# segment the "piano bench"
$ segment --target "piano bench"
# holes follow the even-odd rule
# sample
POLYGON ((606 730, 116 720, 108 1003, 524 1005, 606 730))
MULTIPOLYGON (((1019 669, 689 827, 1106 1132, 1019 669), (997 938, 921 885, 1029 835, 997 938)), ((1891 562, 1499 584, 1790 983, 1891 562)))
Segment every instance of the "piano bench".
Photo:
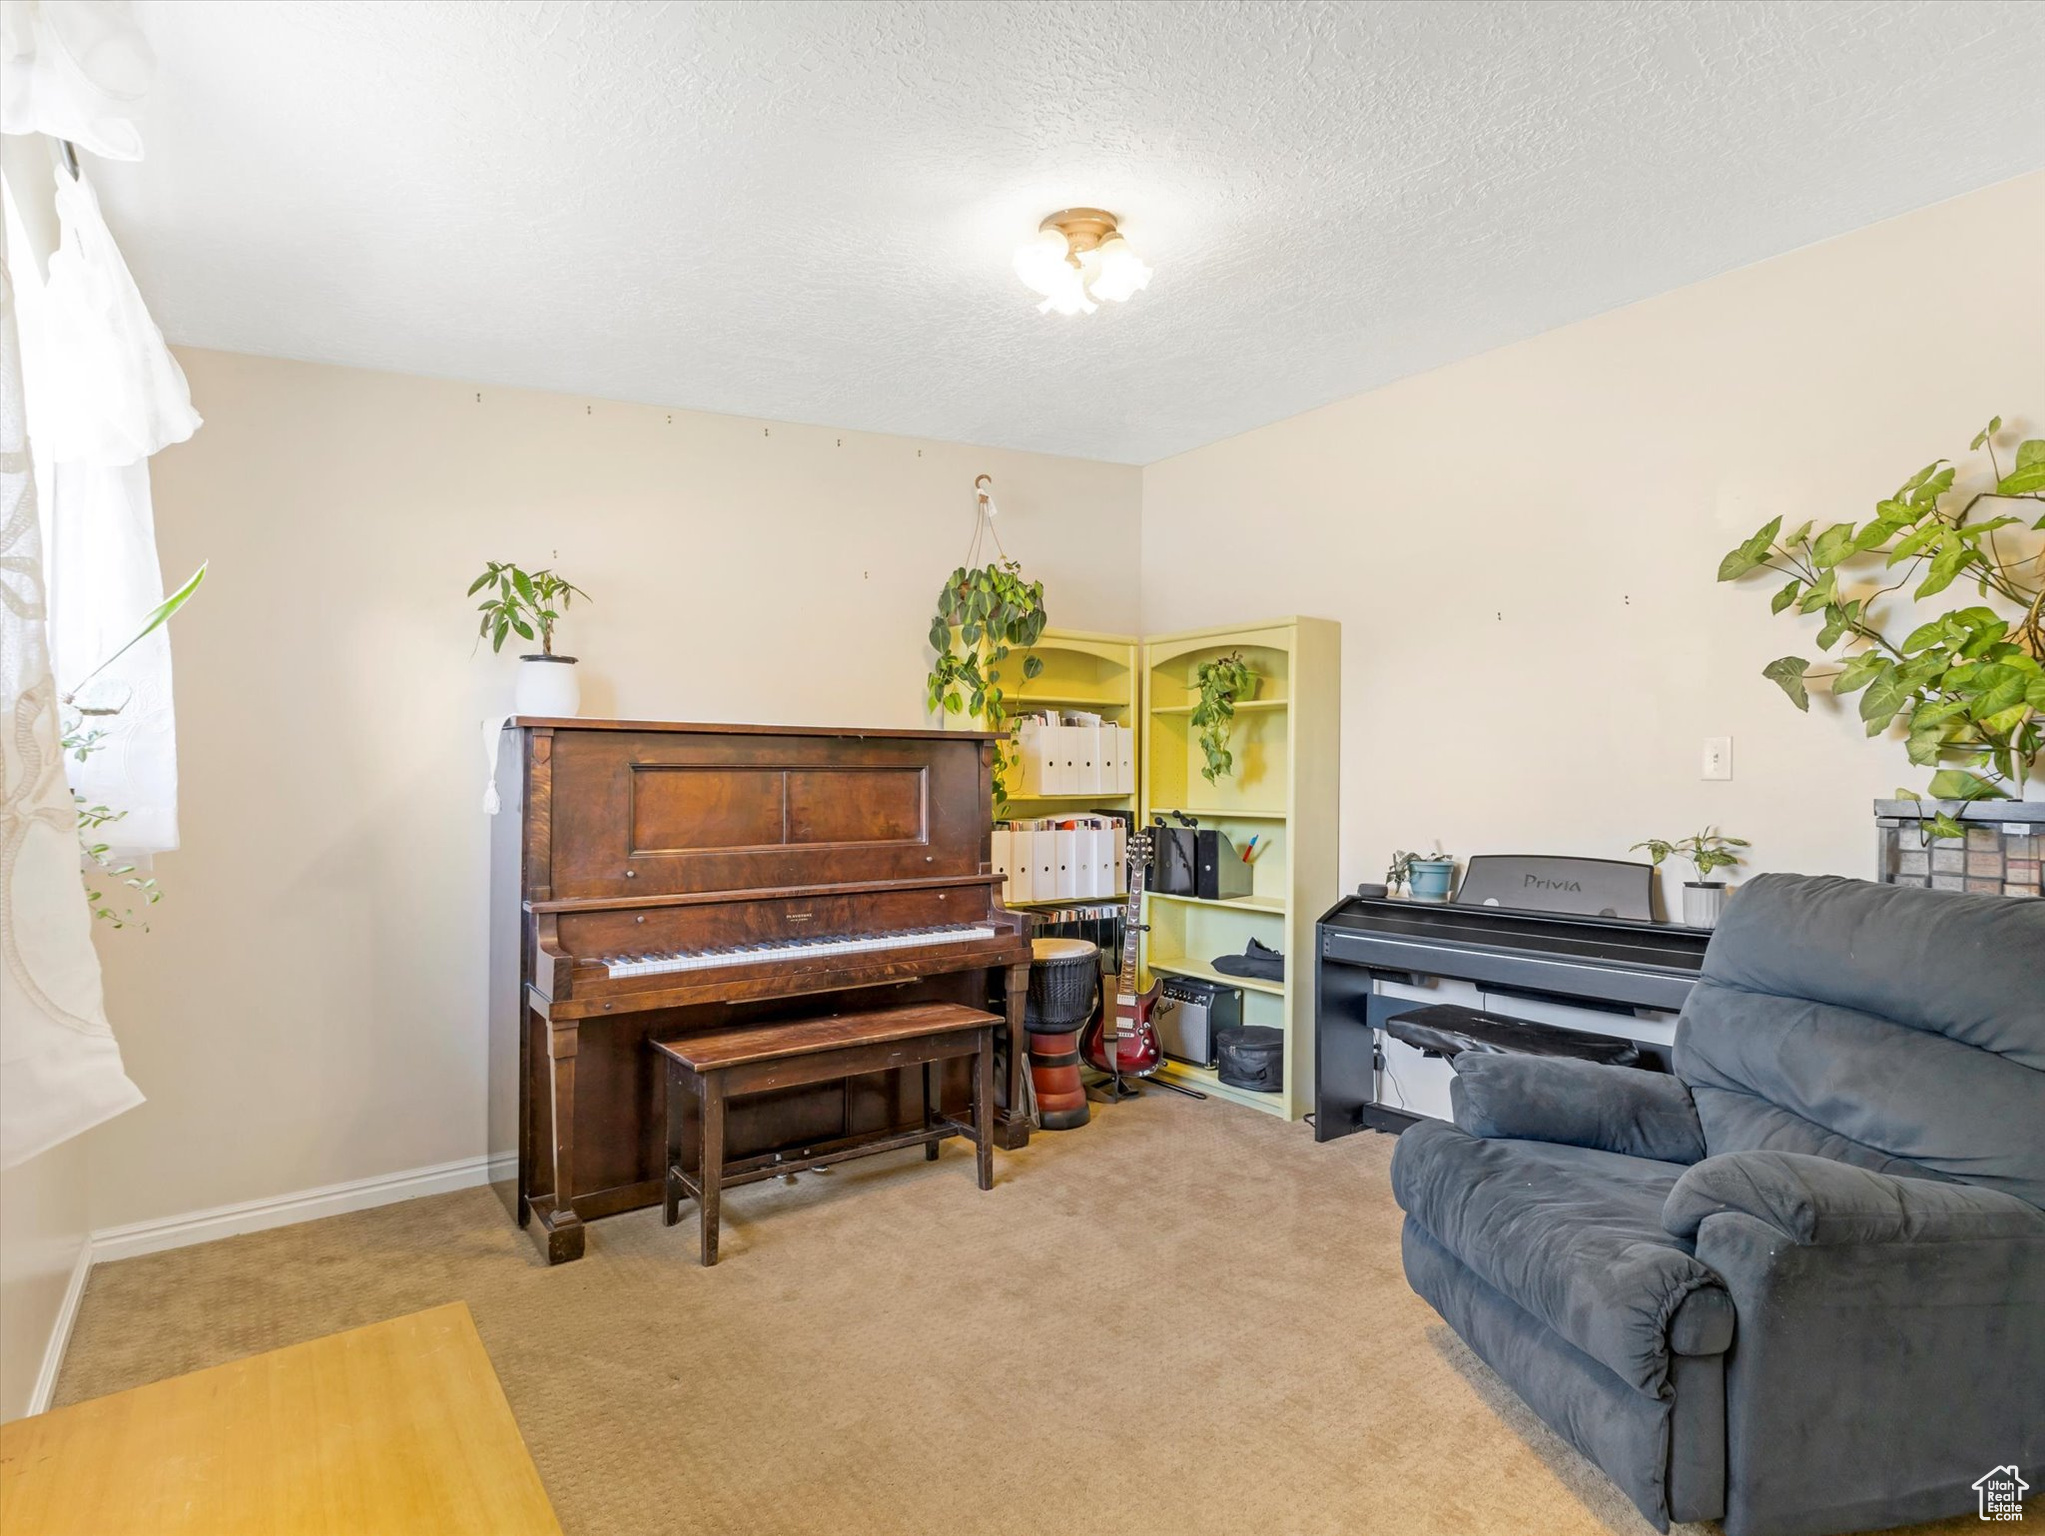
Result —
POLYGON ((696 1199, 702 1216, 701 1263, 707 1267, 717 1261, 722 1189, 918 1144, 933 1161, 940 1141, 959 1134, 974 1140, 979 1189, 992 1188, 993 1031, 1003 1021, 994 1014, 956 1004, 920 1003, 867 1011, 741 1026, 650 1044, 666 1059, 667 1079, 663 1224, 676 1225, 683 1195, 696 1199), (725 1105, 729 1098, 921 1065, 925 1108, 921 1128, 869 1134, 802 1149, 797 1156, 778 1151, 725 1164, 725 1105), (944 1060, 973 1057, 973 1105, 970 1125, 942 1113, 938 1078, 944 1060), (697 1101, 700 1139, 695 1175, 682 1168, 684 1109, 691 1096, 697 1101))

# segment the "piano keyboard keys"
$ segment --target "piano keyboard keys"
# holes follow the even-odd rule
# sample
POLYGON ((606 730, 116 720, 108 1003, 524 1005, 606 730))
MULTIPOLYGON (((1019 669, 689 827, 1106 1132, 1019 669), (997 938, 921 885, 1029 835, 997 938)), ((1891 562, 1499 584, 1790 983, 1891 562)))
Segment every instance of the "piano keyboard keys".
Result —
POLYGON ((740 965, 842 956, 996 938, 999 931, 986 925, 955 924, 928 928, 804 939, 785 939, 704 951, 668 954, 628 954, 605 957, 606 975, 614 979, 740 965))

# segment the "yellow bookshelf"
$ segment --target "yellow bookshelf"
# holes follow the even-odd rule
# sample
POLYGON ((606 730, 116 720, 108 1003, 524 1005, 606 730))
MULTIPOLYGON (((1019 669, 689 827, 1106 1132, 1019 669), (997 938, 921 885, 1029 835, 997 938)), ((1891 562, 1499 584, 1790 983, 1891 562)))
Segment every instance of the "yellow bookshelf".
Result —
MULTIPOLYGON (((1011 718, 1042 709, 1072 709, 1092 712, 1117 725, 1137 727, 1141 689, 1139 641, 1132 636, 1047 628, 1034 649, 1013 654, 1002 667, 1011 718), (1043 665, 1036 679, 1021 680, 1026 656, 1035 656, 1043 665)), ((1135 812, 1138 792, 1062 794, 1024 793, 1030 786, 1012 784, 1006 815, 1017 817, 1045 816, 1094 807, 1135 812)), ((1071 900, 1005 903, 1023 909, 1075 905, 1071 900)), ((1141 732, 1137 731, 1139 751, 1135 783, 1142 785, 1141 732)))
POLYGON ((1145 638, 1140 651, 1142 694, 1137 766, 1142 820, 1177 809, 1228 835, 1238 849, 1258 838, 1250 898, 1228 902, 1146 894, 1146 970, 1204 978, 1244 989, 1244 1023, 1276 1027, 1285 1034, 1285 1089, 1279 1094, 1248 1093, 1221 1085, 1212 1072, 1167 1062, 1165 1076, 1286 1119, 1299 1119, 1312 1107, 1312 963, 1315 921, 1337 897, 1340 630, 1333 621, 1296 617, 1256 624, 1145 638), (1214 785, 1200 775, 1204 760, 1190 716, 1197 698, 1196 668, 1238 650, 1258 674, 1257 692, 1237 705, 1231 733, 1234 772, 1214 785), (1226 976, 1214 970, 1212 959, 1242 950, 1252 936, 1286 954, 1283 982, 1226 976))

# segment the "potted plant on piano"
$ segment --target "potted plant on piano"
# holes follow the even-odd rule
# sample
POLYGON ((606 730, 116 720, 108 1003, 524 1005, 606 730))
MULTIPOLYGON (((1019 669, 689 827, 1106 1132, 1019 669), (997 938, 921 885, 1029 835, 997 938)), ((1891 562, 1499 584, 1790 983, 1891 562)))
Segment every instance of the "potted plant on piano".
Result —
POLYGON ((1392 892, 1408 886, 1412 900, 1446 903, 1453 888, 1455 855, 1443 852, 1438 840, 1434 852, 1427 855, 1404 851, 1396 851, 1387 873, 1387 885, 1392 892))
POLYGON ((1723 882, 1709 879, 1714 870, 1738 866, 1743 861, 1733 850, 1750 847, 1748 840, 1724 836, 1711 827, 1682 840, 1650 839, 1632 846, 1634 851, 1646 850, 1655 869, 1672 854, 1692 864, 1698 879, 1683 884, 1682 922, 1688 927, 1713 928, 1722 912, 1728 889, 1723 882))
POLYGON ((579 712, 581 690, 574 671, 577 657, 556 655, 552 644, 557 623, 576 597, 590 602, 588 595, 549 568, 529 572, 512 563, 491 561, 468 588, 469 597, 488 590, 478 609, 480 615, 479 638, 489 638, 494 652, 500 652, 509 634, 540 642, 540 652, 522 655, 514 702, 518 715, 572 717, 579 712))

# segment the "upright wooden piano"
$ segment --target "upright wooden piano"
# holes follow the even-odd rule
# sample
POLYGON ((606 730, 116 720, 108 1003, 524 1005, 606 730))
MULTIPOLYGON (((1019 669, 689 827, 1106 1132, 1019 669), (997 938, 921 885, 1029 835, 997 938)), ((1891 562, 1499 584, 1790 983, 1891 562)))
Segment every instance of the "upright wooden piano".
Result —
MULTIPOLYGON (((516 1177, 497 1187, 552 1263, 582 1255, 585 1222, 662 1200, 664 1085, 649 1039, 919 999, 959 1002, 1004 1013, 1012 1040, 1021 1040, 1031 920, 1003 908, 990 860, 993 736, 971 732, 869 731, 518 717, 504 727, 492 848, 489 1144, 494 1154, 517 1150, 516 1177)), ((922 1081, 913 1071, 761 1094, 732 1104, 726 1126, 731 1157, 824 1151, 831 1143, 922 1124, 922 1081)), ((1010 1150, 1027 1142, 1024 1051, 1010 1050, 995 1143, 1010 1150)), ((971 1093, 964 1064, 955 1062, 941 1089, 945 1109, 962 1111, 971 1093)))

